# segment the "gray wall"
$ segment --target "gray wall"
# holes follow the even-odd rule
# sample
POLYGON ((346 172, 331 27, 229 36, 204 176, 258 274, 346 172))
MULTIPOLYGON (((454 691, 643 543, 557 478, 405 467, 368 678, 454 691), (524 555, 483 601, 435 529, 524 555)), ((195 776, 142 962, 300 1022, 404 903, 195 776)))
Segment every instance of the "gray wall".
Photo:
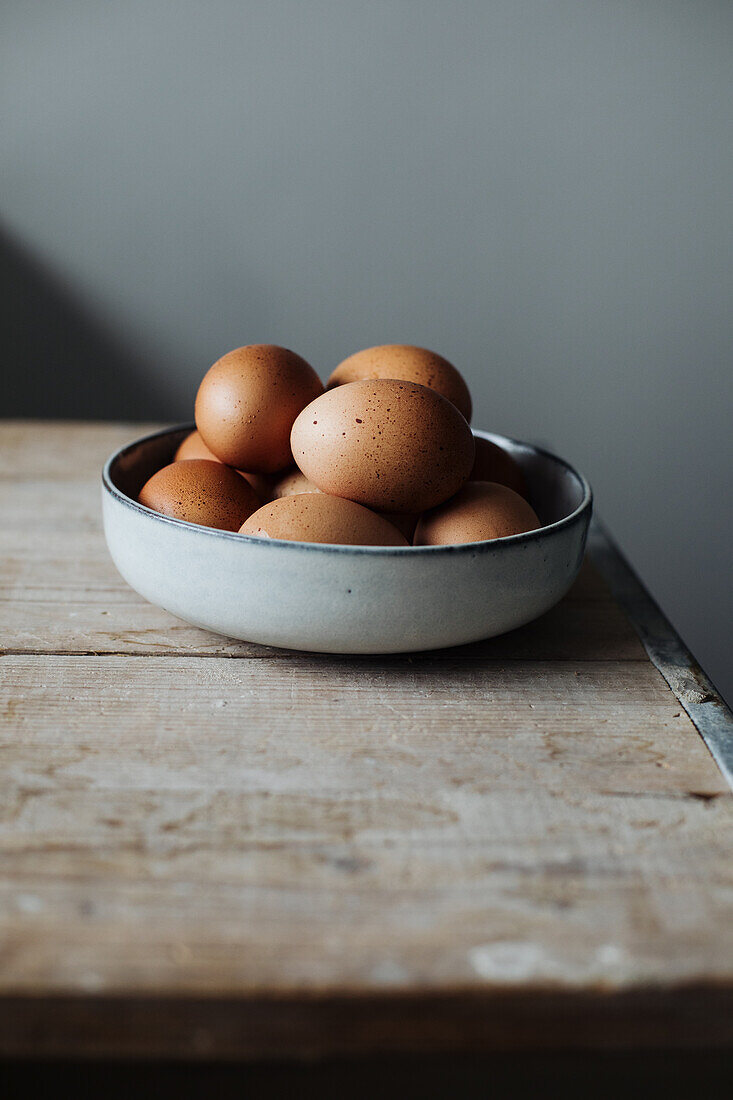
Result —
POLYGON ((2 258, 6 413, 188 418, 197 380, 213 359, 241 342, 272 341, 292 346, 326 375, 343 356, 367 344, 390 341, 422 343, 446 354, 465 373, 475 395, 477 425, 548 443, 582 467, 595 485, 598 510, 647 584, 720 687, 733 696, 733 588, 730 577, 733 360, 732 282, 733 6, 730 2, 411 0, 226 2, 3 0, 0 42, 2 258))

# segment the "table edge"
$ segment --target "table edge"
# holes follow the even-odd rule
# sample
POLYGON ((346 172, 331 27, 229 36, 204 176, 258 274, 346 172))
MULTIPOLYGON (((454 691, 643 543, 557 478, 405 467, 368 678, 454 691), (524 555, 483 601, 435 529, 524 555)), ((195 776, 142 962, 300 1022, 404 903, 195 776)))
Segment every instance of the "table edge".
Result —
POLYGON ((625 613, 636 631, 651 662, 661 674, 702 738, 726 782, 733 791, 733 714, 714 686, 598 519, 593 518, 586 547, 590 559, 607 584, 614 598, 625 613))
POLYGON ((550 988, 429 991, 398 995, 387 993, 356 997, 340 994, 322 995, 167 996, 163 994, 131 998, 97 995, 0 997, 0 1057, 167 1058, 189 1061, 212 1059, 254 1061, 266 1059, 432 1052, 441 1053, 538 1050, 733 1049, 733 986, 725 983, 697 981, 673 986, 643 986, 619 991, 601 988, 560 990, 550 988))

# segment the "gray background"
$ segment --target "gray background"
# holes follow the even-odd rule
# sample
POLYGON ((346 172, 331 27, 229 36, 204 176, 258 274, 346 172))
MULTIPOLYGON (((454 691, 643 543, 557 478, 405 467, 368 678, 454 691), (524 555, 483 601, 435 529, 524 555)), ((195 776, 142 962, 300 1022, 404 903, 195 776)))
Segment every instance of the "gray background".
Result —
POLYGON ((733 697, 733 587, 730 583, 733 353, 732 278, 733 4, 727 2, 414 0, 226 2, 4 0, 0 17, 0 173, 4 414, 188 419, 198 378, 220 353, 245 342, 277 342, 293 347, 326 376, 341 358, 363 346, 384 342, 416 342, 444 353, 464 372, 475 396, 475 425, 546 443, 579 465, 594 483, 599 514, 720 689, 733 697))

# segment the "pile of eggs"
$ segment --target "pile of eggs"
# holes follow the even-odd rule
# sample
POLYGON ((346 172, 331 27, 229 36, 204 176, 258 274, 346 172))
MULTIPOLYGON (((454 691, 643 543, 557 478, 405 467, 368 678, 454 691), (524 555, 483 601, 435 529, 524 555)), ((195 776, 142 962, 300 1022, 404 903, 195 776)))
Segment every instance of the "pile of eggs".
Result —
POLYGON ((432 351, 407 345, 386 345, 362 350, 340 363, 324 387, 314 369, 296 353, 274 345, 251 345, 232 350, 212 365, 201 382, 195 402, 196 430, 180 444, 173 462, 156 472, 141 489, 139 503, 160 513, 192 523, 258 537, 321 543, 403 547, 477 542, 538 529, 540 523, 528 500, 522 469, 506 451, 470 431, 471 399, 464 379, 452 364, 432 351))

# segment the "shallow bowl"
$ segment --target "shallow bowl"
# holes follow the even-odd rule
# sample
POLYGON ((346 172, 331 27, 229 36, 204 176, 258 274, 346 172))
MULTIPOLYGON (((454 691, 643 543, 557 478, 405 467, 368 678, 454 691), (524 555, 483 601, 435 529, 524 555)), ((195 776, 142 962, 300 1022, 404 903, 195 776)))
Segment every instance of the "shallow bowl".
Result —
POLYGON ((530 500, 544 525, 535 531, 490 541, 449 546, 404 548, 327 545, 262 539, 195 525, 158 514, 136 502, 141 486, 158 469, 172 460, 177 447, 193 424, 151 434, 112 454, 103 471, 103 510, 105 537, 112 557, 124 580, 143 597, 187 622, 233 638, 280 647, 331 653, 390 653, 448 647, 504 633, 535 619, 557 603, 570 587, 581 565, 592 508, 592 495, 587 480, 562 459, 537 447, 488 432, 474 433, 507 449, 522 466, 529 488, 530 500))

